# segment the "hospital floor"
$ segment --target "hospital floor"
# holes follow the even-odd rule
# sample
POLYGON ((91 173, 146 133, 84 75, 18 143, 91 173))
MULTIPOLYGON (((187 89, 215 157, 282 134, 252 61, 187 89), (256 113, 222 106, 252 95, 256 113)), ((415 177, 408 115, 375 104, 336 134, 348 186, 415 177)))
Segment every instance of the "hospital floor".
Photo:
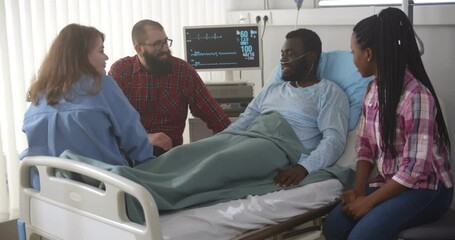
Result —
POLYGON ((15 218, 14 220, 0 221, 0 240, 17 240, 18 238, 17 227, 17 223, 15 218))

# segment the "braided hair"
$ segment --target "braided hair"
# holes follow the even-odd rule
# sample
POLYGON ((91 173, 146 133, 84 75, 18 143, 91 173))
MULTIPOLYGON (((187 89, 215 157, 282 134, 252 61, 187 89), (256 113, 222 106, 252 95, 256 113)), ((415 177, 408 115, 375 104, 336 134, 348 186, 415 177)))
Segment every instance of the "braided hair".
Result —
POLYGON ((386 8, 377 15, 374 15, 364 19, 357 23, 353 30, 355 34, 357 42, 362 49, 370 48, 373 52, 376 59, 378 70, 377 76, 379 109, 380 126, 383 138, 382 139, 381 147, 385 152, 389 151, 395 158, 397 154, 394 147, 396 130, 396 112, 403 89, 404 75, 407 68, 431 93, 435 101, 437 109, 436 121, 438 126, 439 138, 441 144, 448 149, 450 149, 450 141, 448 132, 437 96, 430 80, 425 70, 417 44, 413 27, 406 15, 400 10, 396 8, 386 8))

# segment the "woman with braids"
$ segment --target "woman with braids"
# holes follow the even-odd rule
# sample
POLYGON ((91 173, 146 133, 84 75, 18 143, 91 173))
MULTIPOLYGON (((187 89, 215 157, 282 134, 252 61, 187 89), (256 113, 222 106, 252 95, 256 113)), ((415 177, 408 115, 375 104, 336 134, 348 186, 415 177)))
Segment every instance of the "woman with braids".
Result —
POLYGON ((388 8, 376 15, 363 19, 354 27, 351 42, 354 63, 363 77, 375 76, 364 99, 362 115, 358 128, 356 146, 357 157, 356 176, 354 187, 343 194, 342 201, 329 215, 322 231, 326 239, 394 239, 401 230, 436 220, 448 210, 452 198, 453 184, 449 160, 450 142, 446 126, 437 96, 423 65, 415 38, 413 27, 407 17, 400 9, 388 8), (373 168, 377 168, 377 175, 372 174, 373 168))

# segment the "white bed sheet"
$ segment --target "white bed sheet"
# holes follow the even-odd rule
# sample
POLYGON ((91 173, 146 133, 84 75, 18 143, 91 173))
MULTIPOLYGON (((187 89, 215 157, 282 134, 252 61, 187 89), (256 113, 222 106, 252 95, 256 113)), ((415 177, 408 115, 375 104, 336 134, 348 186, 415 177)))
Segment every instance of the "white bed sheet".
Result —
POLYGON ((344 186, 336 178, 306 185, 298 188, 274 192, 259 196, 249 196, 244 199, 236 200, 205 207, 190 209, 175 213, 160 216, 163 238, 166 240, 186 240, 190 239, 205 240, 214 240, 233 239, 238 235, 250 230, 261 228, 270 224, 275 224, 297 215, 305 213, 309 210, 319 208, 332 202, 340 196, 344 186))
MULTIPOLYGON (((278 191, 259 196, 249 196, 245 199, 235 200, 206 207, 191 209, 171 214, 160 216, 163 238, 165 240, 217 240, 232 239, 241 234, 249 230, 258 229, 270 224, 276 224, 289 218, 326 205, 334 201, 341 196, 344 187, 340 181, 336 179, 329 179, 329 180, 313 183, 298 188, 278 191)), ((336 164, 354 169, 356 164, 355 157, 355 139, 356 129, 348 132, 346 149, 342 156, 337 160, 336 164)))

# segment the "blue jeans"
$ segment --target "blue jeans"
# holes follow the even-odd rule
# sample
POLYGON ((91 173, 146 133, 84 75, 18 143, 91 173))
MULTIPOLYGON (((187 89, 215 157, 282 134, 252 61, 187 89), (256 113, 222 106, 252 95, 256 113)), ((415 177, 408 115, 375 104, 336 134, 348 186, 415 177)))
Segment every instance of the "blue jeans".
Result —
MULTIPOLYGON (((409 189, 379 204, 356 222, 342 211, 344 204, 340 203, 337 207, 330 212, 323 226, 323 234, 327 240, 343 239, 356 240, 371 240, 378 239, 382 240, 395 239, 398 233, 402 230, 436 220, 441 217, 446 213, 451 203, 453 192, 453 188, 447 189, 440 183, 437 190, 417 189, 409 189)), ((377 190, 379 188, 372 188, 368 187, 366 191, 367 195, 377 190)))

